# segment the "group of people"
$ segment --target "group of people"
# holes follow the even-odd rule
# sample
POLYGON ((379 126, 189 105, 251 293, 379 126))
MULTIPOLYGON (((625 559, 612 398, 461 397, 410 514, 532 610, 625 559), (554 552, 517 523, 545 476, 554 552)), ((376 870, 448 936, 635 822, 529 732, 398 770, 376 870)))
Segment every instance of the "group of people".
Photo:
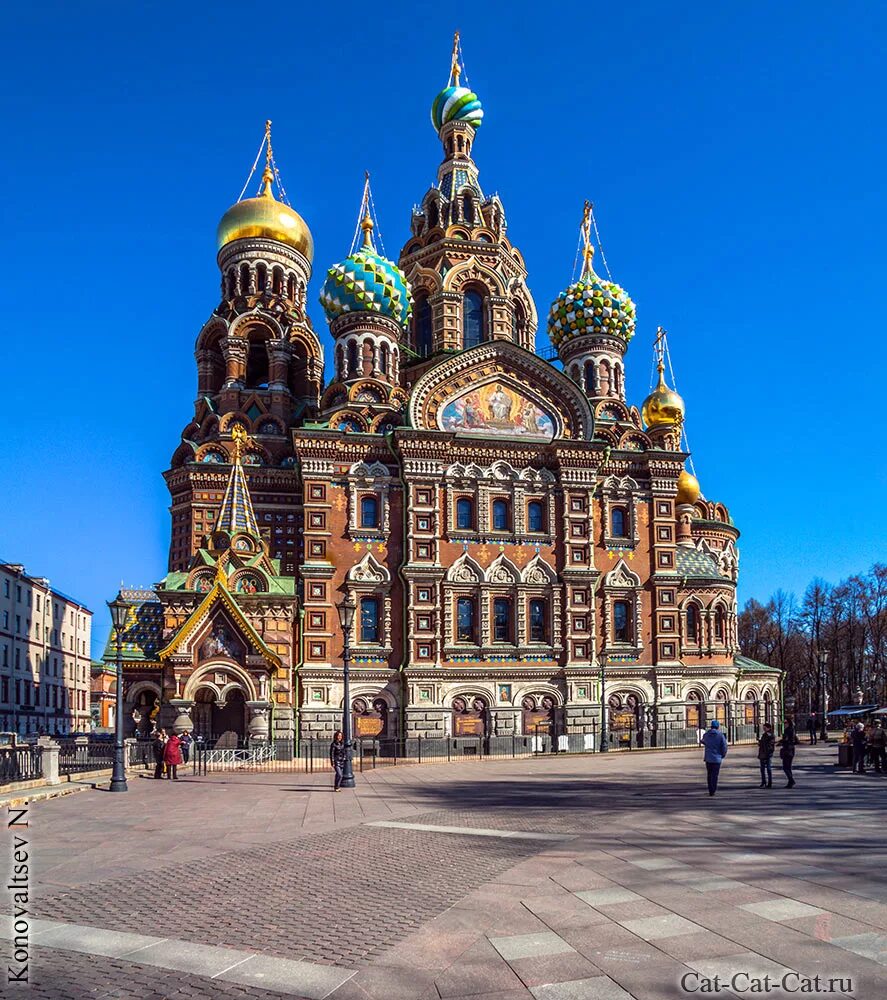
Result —
POLYGON ((180 735, 173 733, 169 734, 163 729, 159 729, 154 734, 152 741, 152 748, 155 764, 154 779, 162 779, 164 775, 167 779, 178 780, 177 770, 178 766, 189 762, 191 748, 193 741, 190 731, 185 731, 180 735))
MULTIPOLYGON (((783 771, 787 779, 786 788, 793 788, 796 783, 793 776, 793 762, 798 741, 792 719, 786 719, 782 737, 777 742, 772 724, 765 723, 758 741, 758 756, 761 780, 759 788, 772 788, 772 761, 776 748, 779 747, 783 771)), ((721 729, 719 720, 715 719, 699 741, 704 749, 704 761, 706 766, 709 797, 716 794, 721 765, 728 751, 727 741, 721 729)))
POLYGON ((880 720, 876 720, 868 730, 863 722, 856 722, 845 736, 851 747, 852 757, 852 772, 862 774, 866 773, 865 763, 867 758, 873 766, 876 773, 887 773, 887 734, 880 720))

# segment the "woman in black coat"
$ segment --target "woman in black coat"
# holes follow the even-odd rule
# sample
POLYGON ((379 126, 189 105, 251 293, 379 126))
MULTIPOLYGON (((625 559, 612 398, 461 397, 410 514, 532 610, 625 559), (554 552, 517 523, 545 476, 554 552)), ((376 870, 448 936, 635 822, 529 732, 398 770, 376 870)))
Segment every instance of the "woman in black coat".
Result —
POLYGON ((340 730, 335 732, 329 751, 330 761, 335 773, 334 786, 334 791, 339 792, 342 781, 347 756, 347 745, 346 745, 343 732, 340 730))
POLYGON ((155 764, 154 779, 163 779, 165 745, 166 739, 165 731, 161 729, 155 732, 152 742, 152 750, 155 764))
POLYGON ((795 786, 792 770, 797 739, 793 722, 791 719, 786 719, 782 738, 777 745, 780 746, 780 755, 782 763, 782 768, 788 780, 786 787, 791 788, 795 786))
POLYGON ((760 787, 772 787, 772 758, 775 747, 775 738, 771 724, 765 723, 758 741, 758 754, 761 776, 760 787))

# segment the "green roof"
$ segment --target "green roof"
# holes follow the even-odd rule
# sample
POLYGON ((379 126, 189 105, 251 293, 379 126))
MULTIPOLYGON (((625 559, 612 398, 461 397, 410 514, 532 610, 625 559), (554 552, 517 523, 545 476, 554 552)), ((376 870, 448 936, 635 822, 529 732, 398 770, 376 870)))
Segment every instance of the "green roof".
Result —
POLYGON ((724 582, 730 582, 719 572, 717 564, 713 557, 697 549, 684 546, 677 546, 676 573, 682 576, 692 578, 712 579, 724 582))
POLYGON ((744 670, 742 671, 755 672, 781 673, 779 668, 756 661, 742 655, 738 655, 734 657, 734 664, 744 670))

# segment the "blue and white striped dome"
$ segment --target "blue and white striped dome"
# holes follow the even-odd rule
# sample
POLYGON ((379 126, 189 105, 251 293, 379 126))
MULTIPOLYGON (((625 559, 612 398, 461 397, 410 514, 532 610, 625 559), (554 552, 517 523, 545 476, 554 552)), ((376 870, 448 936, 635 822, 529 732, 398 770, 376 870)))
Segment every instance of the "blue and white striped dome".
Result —
POLYGON ((431 120, 437 132, 449 121, 464 121, 476 129, 481 125, 484 112, 480 101, 476 94, 467 88, 460 86, 448 86, 438 94, 433 103, 431 111, 431 120))

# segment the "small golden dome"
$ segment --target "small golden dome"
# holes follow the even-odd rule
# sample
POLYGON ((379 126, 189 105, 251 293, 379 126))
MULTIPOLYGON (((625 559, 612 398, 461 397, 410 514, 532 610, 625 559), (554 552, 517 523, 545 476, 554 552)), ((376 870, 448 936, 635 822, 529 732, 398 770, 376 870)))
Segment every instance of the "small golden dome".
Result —
POLYGON ((701 490, 698 479, 685 469, 680 474, 678 481, 678 487, 676 500, 678 504, 694 505, 701 494, 701 490))
POLYGON ((294 209, 275 198, 272 192, 273 173, 268 167, 263 175, 264 189, 258 197, 241 200, 226 211, 219 224, 217 234, 218 250, 237 239, 259 237, 275 240, 286 244, 301 252, 311 263, 314 251, 312 235, 305 221, 294 209))
POLYGON ((645 400, 642 407, 642 417, 645 427, 652 428, 671 426, 681 423, 684 419, 685 405, 681 396, 666 385, 661 367, 659 377, 659 384, 645 400))

